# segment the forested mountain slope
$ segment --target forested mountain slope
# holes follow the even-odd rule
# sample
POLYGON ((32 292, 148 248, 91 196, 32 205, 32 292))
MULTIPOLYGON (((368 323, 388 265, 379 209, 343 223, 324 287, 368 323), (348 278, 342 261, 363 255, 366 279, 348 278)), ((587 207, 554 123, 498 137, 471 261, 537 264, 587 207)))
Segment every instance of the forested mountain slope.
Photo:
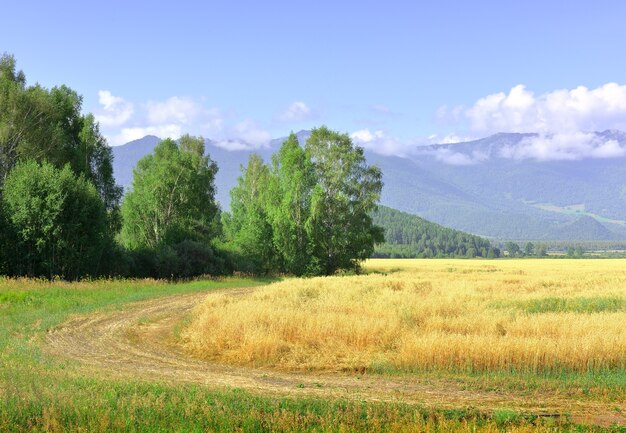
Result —
POLYGON ((419 217, 384 206, 380 206, 372 215, 374 223, 384 229, 385 237, 385 243, 375 247, 375 257, 411 258, 416 257, 487 257, 491 258, 498 257, 500 253, 498 249, 492 247, 489 241, 483 238, 436 224, 419 217))

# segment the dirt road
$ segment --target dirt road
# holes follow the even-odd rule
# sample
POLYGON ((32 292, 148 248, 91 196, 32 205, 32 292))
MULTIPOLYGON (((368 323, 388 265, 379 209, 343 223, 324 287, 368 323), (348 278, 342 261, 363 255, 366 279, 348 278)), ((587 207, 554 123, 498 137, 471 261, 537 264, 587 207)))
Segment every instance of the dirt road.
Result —
MULTIPOLYGON (((78 360, 84 369, 96 369, 115 376, 167 381, 177 383, 196 383, 213 387, 240 388, 263 394, 298 396, 336 397, 359 400, 390 401, 418 404, 427 407, 476 407, 482 410, 515 409, 546 416, 568 413, 572 421, 606 425, 614 423, 625 425, 626 402, 606 404, 575 400, 543 393, 513 393, 505 391, 473 391, 460 381, 428 378, 422 379, 418 376, 402 377, 387 377, 379 375, 353 375, 333 373, 291 373, 262 369, 244 368, 218 364, 192 358, 179 346, 174 336, 176 328, 195 306, 206 297, 208 293, 195 293, 151 300, 134 304, 117 311, 104 312, 71 319, 47 334, 46 350, 56 356, 78 360)), ((223 290, 231 296, 240 296, 252 292, 254 288, 223 290)))

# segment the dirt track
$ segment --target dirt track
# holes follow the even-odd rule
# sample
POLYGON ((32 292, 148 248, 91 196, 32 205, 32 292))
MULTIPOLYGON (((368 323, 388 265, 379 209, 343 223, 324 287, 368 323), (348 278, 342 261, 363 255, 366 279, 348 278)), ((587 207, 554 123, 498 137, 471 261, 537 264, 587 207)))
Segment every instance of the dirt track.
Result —
MULTIPOLYGON (((183 383, 196 383, 214 387, 240 388, 263 394, 302 396, 338 397, 360 400, 405 402, 434 407, 476 407, 482 410, 515 409, 547 416, 568 413, 573 421, 605 425, 613 423, 626 426, 626 402, 606 404, 585 401, 583 402, 543 393, 515 393, 500 391, 475 391, 467 389, 462 382, 428 378, 423 380, 418 377, 392 377, 322 373, 301 374, 221 365, 191 358, 178 346, 174 337, 175 328, 191 309, 206 297, 208 293, 195 293, 151 300, 133 304, 121 310, 73 318, 50 332, 47 337, 47 351, 57 356, 78 360, 84 368, 102 371, 109 375, 183 383), (621 412, 614 411, 617 406, 621 412)), ((228 289, 227 293, 237 297, 251 292, 253 288, 228 289)))

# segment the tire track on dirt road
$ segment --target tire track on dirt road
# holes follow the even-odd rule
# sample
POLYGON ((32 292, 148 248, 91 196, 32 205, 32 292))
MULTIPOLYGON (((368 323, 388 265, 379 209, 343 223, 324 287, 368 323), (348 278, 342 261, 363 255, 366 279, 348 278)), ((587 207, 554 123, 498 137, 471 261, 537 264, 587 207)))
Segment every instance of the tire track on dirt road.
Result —
POLYGON ((540 393, 514 393, 506 391, 476 391, 467 389, 467 384, 458 381, 411 376, 353 375, 338 373, 295 373, 225 365, 196 359, 187 354, 175 338, 175 330, 196 305, 212 294, 219 293, 242 297, 258 289, 253 287, 172 296, 134 303, 115 311, 105 311, 72 318, 47 333, 45 350, 55 356, 79 361, 83 368, 100 371, 116 377, 166 381, 173 383, 192 383, 221 388, 240 388, 261 394, 283 396, 310 396, 374 401, 399 402, 437 408, 474 407, 483 410, 514 409, 536 414, 569 414, 572 421, 604 425, 616 424, 625 425, 626 420, 613 409, 618 405, 622 413, 626 412, 625 404, 580 401, 540 393))

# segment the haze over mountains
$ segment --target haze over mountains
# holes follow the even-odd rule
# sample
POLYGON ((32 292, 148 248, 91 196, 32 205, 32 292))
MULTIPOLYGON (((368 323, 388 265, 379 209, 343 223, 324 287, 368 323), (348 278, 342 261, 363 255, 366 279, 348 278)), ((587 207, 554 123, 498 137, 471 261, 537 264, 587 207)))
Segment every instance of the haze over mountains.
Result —
MULTIPOLYGON (((619 131, 605 131, 567 139, 533 134, 501 133, 475 141, 417 147, 408 157, 382 155, 366 149, 367 162, 379 165, 383 172, 384 182, 381 204, 418 215, 428 220, 453 228, 484 236, 503 239, 562 240, 626 240, 626 134, 619 131), (547 148, 541 140, 560 140, 564 141, 547 148)), ((207 151, 220 168, 216 178, 217 198, 223 209, 228 209, 229 193, 240 173, 240 165, 245 164, 253 149, 226 150, 207 139, 207 151)), ((146 137, 114 148, 114 169, 117 182, 127 188, 132 184, 132 171, 138 159, 151 152, 160 139, 154 136, 146 137)), ((267 161, 285 138, 271 140, 268 147, 253 150, 267 161)), ((310 136, 308 130, 297 133, 301 144, 310 136)))

